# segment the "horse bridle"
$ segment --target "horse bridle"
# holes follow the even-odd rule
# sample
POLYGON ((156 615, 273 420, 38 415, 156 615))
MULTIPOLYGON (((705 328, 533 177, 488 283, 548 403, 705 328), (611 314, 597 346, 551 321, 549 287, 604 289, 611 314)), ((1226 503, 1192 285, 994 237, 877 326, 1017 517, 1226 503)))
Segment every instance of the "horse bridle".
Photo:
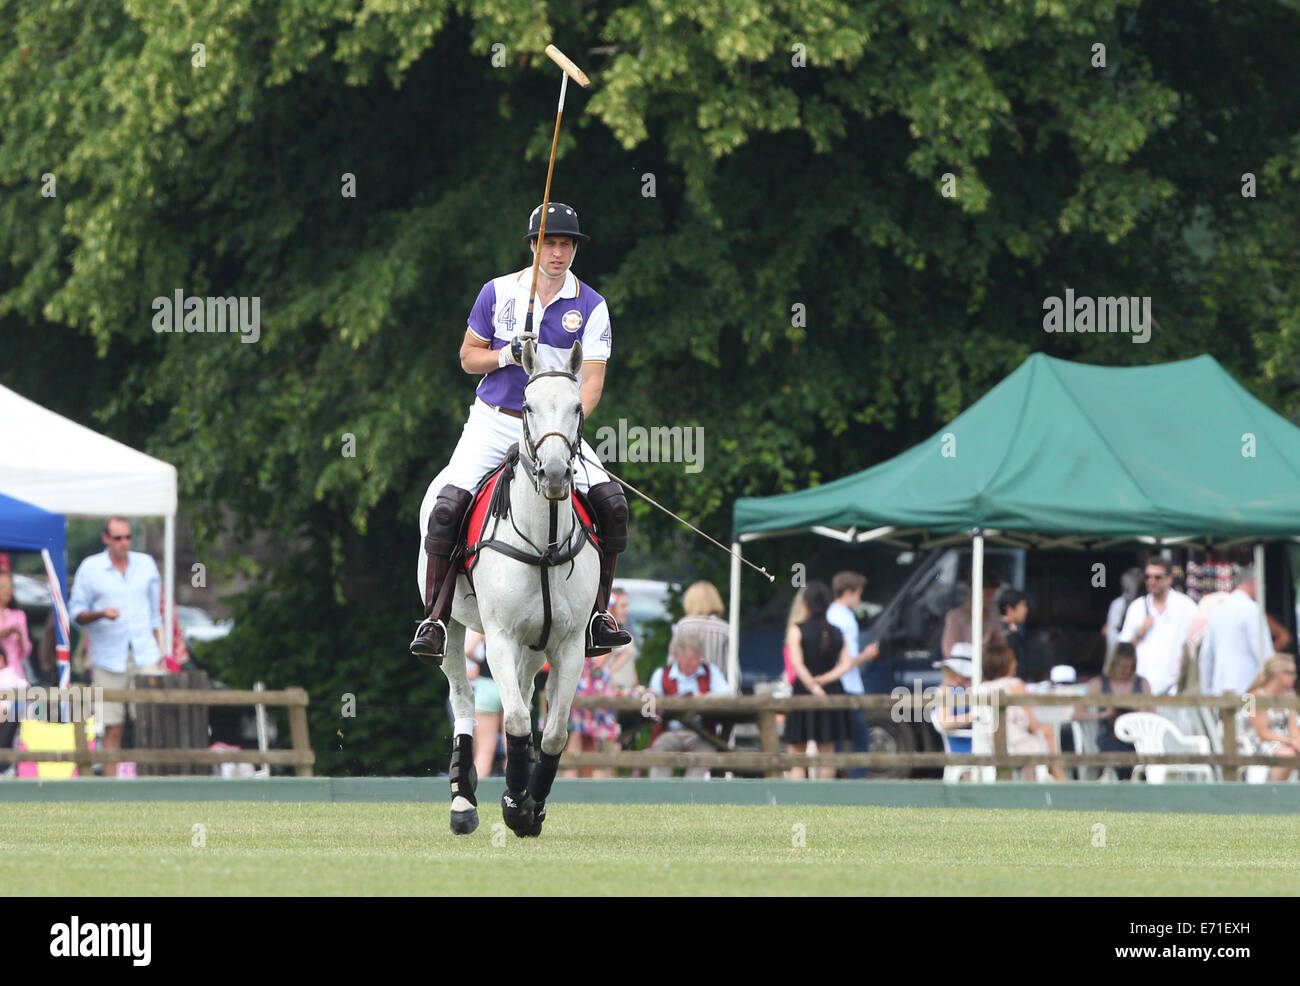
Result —
MULTIPOLYGON (((573 461, 581 447, 584 421, 584 412, 579 409, 577 433, 573 441, 569 440, 568 436, 558 431, 547 432, 534 440, 529 427, 529 410, 526 397, 521 404, 522 447, 526 454, 521 457, 526 471, 533 483, 535 490, 540 491, 540 476, 537 466, 539 445, 550 437, 556 437, 564 442, 567 450, 568 471, 571 478, 573 471, 573 461)), ((524 388, 526 396, 527 387, 536 380, 546 377, 563 377, 577 384, 576 375, 560 370, 548 370, 531 376, 524 388)))

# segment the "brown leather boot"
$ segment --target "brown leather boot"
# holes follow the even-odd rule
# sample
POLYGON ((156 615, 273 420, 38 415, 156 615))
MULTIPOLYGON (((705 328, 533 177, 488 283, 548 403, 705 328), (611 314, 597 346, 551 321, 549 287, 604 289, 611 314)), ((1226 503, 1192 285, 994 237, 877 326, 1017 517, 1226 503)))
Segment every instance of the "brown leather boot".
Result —
POLYGON ((612 649, 631 643, 631 635, 620 627, 608 610, 608 602, 618 556, 628 545, 628 507, 621 486, 615 481, 594 485, 586 494, 594 512, 601 545, 601 564, 600 581, 592 616, 587 627, 586 656, 591 657, 609 653, 612 649))
POLYGON ((421 622, 409 647, 410 653, 424 663, 437 667, 441 666, 446 649, 447 633, 446 622, 449 618, 454 592, 443 590, 448 579, 455 579, 451 557, 457 545, 463 520, 473 498, 472 494, 449 484, 441 490, 429 519, 425 545, 428 561, 426 580, 425 619, 421 622))

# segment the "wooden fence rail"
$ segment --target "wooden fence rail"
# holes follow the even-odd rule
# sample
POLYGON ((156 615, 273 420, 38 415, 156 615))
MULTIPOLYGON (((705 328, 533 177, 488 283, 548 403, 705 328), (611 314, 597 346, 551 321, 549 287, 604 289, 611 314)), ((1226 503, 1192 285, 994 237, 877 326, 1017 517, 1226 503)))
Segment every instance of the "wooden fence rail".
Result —
POLYGON ((75 762, 83 774, 92 764, 132 762, 143 765, 184 765, 211 766, 229 762, 294 766, 299 776, 311 776, 315 757, 310 745, 307 715, 309 697, 305 689, 294 687, 281 690, 252 690, 156 688, 98 689, 88 685, 65 689, 32 688, 0 691, 0 702, 8 703, 13 716, 13 701, 24 701, 31 705, 48 707, 66 703, 72 706, 76 749, 72 751, 20 751, 0 748, 0 763, 27 762, 75 762), (88 749, 82 724, 96 701, 131 703, 135 705, 220 706, 275 706, 288 708, 292 749, 263 751, 255 750, 225 751, 202 749, 88 749))
MULTIPOLYGON (((992 728, 993 753, 980 755, 929 752, 791 754, 782 750, 775 716, 797 710, 834 709, 888 710, 897 722, 929 721, 929 712, 943 699, 932 691, 897 689, 893 694, 771 697, 767 696, 577 696, 573 707, 639 714, 649 720, 678 718, 675 713, 727 721, 758 721, 761 752, 722 750, 694 753, 663 752, 647 750, 563 755, 562 766, 628 769, 662 767, 762 772, 772 778, 793 767, 892 768, 963 766, 994 766, 1002 780, 1015 768, 1043 764, 1063 767, 1209 764, 1222 769, 1225 780, 1237 780, 1238 768, 1255 765, 1300 767, 1300 757, 1273 757, 1238 753, 1236 713, 1246 698, 1235 694, 1162 696, 1105 694, 1070 695, 989 693, 985 707, 995 711, 998 723, 992 728), (1223 753, 1181 753, 1156 756, 1137 753, 1071 753, 1010 755, 1006 751, 1006 710, 1015 706, 1039 707, 1052 706, 1129 709, 1187 707, 1219 709, 1223 726, 1223 753)), ((1283 708, 1300 710, 1300 696, 1272 698, 1251 696, 1256 709, 1283 708)), ((971 705, 978 706, 980 701, 971 695, 971 705)))

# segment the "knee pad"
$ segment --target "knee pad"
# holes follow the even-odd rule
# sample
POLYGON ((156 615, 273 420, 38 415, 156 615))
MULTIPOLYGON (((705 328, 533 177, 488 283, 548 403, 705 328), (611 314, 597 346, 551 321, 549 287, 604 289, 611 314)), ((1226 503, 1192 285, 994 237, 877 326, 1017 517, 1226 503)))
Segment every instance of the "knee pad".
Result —
POLYGON ((614 481, 609 481, 592 486, 587 493, 588 500, 596 517, 598 532, 604 549, 616 553, 626 550, 628 543, 628 526, 629 510, 627 501, 620 484, 614 481))
POLYGON ((425 540, 426 551, 431 555, 448 556, 454 550, 464 516, 473 499, 472 494, 448 483, 439 493, 428 522, 428 530, 425 540))

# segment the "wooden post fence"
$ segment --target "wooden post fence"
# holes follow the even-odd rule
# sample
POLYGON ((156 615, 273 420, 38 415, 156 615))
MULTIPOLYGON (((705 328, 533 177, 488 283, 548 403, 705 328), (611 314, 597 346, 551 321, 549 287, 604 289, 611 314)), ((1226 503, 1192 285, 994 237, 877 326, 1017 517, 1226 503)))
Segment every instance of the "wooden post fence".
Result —
MULTIPOLYGON (((790 754, 782 751, 775 715, 805 709, 860 709, 864 711, 888 711, 900 722, 930 721, 928 713, 936 700, 934 694, 898 689, 893 694, 773 697, 767 696, 656 696, 654 710, 665 721, 680 712, 712 719, 758 722, 761 751, 720 751, 684 753, 643 750, 602 753, 564 754, 560 766, 567 768, 645 769, 650 767, 693 768, 763 774, 772 778, 793 767, 876 768, 940 768, 951 765, 996 767, 1000 780, 1016 768, 1037 765, 1116 767, 1205 764, 1222 769, 1225 780, 1237 780, 1237 768, 1256 765, 1300 767, 1300 757, 1246 756, 1237 751, 1236 713, 1244 700, 1237 694, 1160 696, 1108 694, 1071 695, 1030 693, 1015 695, 998 692, 992 754, 953 754, 934 752, 790 754), (1220 711, 1223 724, 1223 752, 1205 754, 1192 752, 1158 755, 1119 752, 1105 753, 1008 754, 1006 750, 1006 711, 1011 706, 1066 706, 1133 710, 1156 707, 1213 708, 1220 711)), ((575 696, 574 708, 607 709, 620 713, 642 711, 643 696, 575 696)), ((1254 696, 1255 709, 1277 708, 1300 709, 1300 696, 1273 698, 1254 696)))
MULTIPOLYGON (((165 768, 175 772, 194 767, 209 767, 229 762, 293 766, 298 776, 311 776, 315 757, 310 746, 307 715, 308 693, 298 686, 281 690, 252 691, 182 687, 180 680, 174 685, 152 682, 141 688, 100 690, 86 685, 63 690, 32 688, 0 692, 0 697, 8 701, 25 701, 49 708, 68 700, 89 716, 93 697, 104 701, 131 703, 137 707, 179 705, 186 714, 171 721, 181 723, 180 727, 164 727, 163 738, 172 745, 160 748, 108 750, 86 748, 83 720, 73 722, 76 747, 73 751, 20 751, 0 748, 0 764, 18 762, 76 762, 83 775, 91 764, 132 762, 148 768, 165 768), (207 750, 207 707, 215 705, 229 706, 258 705, 288 707, 292 749, 261 752, 257 750, 222 751, 207 750), (181 729, 196 737, 200 724, 203 730, 203 748, 175 744, 184 742, 181 729)), ((148 715, 140 715, 137 721, 150 722, 148 715)))

